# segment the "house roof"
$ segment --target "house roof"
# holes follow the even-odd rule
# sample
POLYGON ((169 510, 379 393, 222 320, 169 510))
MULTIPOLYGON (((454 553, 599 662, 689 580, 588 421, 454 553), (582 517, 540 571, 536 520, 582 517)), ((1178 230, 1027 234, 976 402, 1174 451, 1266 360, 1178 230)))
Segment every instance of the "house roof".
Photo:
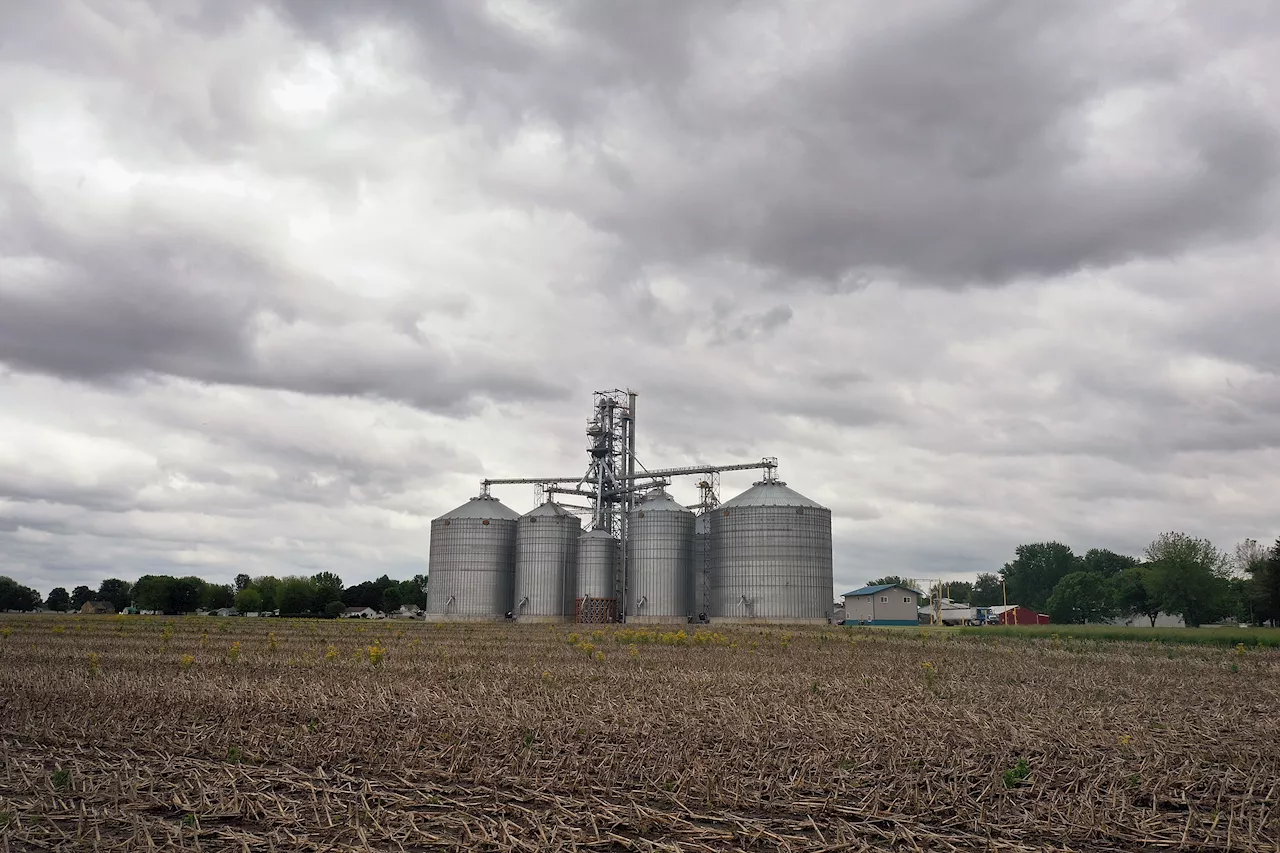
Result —
POLYGON ((842 597, 873 595, 883 591, 895 588, 910 592, 918 596, 922 595, 921 591, 898 584, 885 584, 881 585, 868 586, 842 594, 842 597))
POLYGON ((344 613, 354 613, 367 611, 376 612, 373 608, 365 606, 359 606, 357 607, 348 607, 343 610, 344 613))

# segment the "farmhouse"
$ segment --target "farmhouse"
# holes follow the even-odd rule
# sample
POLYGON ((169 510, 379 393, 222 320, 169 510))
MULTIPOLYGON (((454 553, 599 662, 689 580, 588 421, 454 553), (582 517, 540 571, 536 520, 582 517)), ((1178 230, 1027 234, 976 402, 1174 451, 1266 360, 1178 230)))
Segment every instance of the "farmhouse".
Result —
POLYGON ((919 624, 919 604, 922 594, 917 590, 897 584, 864 587, 844 594, 845 625, 883 625, 910 626, 919 624))
POLYGON ((366 606, 367 607, 347 607, 339 614, 340 618, 370 618, 374 619, 382 617, 382 614, 374 609, 366 606))
POLYGON ((80 614, 91 615, 110 615, 116 613, 116 609, 112 603, 105 601, 91 601, 85 603, 80 610, 80 614))

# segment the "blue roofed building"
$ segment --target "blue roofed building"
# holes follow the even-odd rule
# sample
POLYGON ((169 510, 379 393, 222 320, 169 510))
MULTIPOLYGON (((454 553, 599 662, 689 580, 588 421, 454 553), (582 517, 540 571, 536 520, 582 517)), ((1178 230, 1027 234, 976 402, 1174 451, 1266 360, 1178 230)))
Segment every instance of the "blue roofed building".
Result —
POLYGON ((919 602, 923 595, 920 591, 902 585, 890 584, 863 587, 843 594, 845 616, 844 625, 911 626, 919 624, 919 602))

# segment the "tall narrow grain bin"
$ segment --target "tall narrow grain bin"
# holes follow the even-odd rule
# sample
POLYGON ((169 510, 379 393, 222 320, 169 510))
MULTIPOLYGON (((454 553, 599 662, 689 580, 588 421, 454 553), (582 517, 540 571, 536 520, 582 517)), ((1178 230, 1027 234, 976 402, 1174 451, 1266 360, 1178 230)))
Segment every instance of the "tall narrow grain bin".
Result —
POLYGON ((619 610, 617 599, 617 573, 619 565, 619 543, 608 530, 592 529, 579 536, 576 581, 576 599, 570 612, 578 616, 579 621, 588 622, 616 621, 619 610))
POLYGON ((562 621, 572 616, 578 546, 581 523, 576 516, 556 503, 548 502, 521 516, 518 523, 515 568, 514 615, 522 621, 562 621))
POLYGON ((682 622, 687 621, 690 577, 693 570, 694 514, 676 502, 661 489, 647 494, 628 515, 626 595, 626 619, 635 622, 682 622))
POLYGON ((690 600, 689 607, 690 615, 696 622, 702 617, 710 617, 711 567, 709 529, 710 527, 710 513, 703 513, 695 518, 694 551, 693 569, 690 579, 690 600))
POLYGON ((429 578, 426 617, 440 619, 501 619, 512 607, 518 514, 491 496, 481 495, 434 520, 431 525, 429 560, 429 578))
POLYGON ((783 482, 765 479, 710 512, 711 616, 716 621, 808 622, 825 623, 833 609, 831 511, 787 487, 783 482))
POLYGON ((579 539, 576 598, 616 599, 616 576, 619 559, 619 543, 607 530, 593 529, 582 534, 579 539))

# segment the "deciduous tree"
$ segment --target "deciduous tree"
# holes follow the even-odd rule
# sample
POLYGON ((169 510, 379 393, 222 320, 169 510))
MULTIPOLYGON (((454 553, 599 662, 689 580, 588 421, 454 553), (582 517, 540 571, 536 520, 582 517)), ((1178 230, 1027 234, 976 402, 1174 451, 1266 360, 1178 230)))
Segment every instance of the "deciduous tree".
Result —
POLYGON ((85 585, 80 585, 75 587, 71 594, 71 607, 75 610, 80 610, 84 604, 94 599, 94 591, 85 585))
POLYGON ((972 597, 974 583, 962 581, 945 581, 940 584, 933 584, 929 591, 930 598, 946 597, 955 602, 969 603, 972 597))
POLYGON ((260 612, 263 608, 262 595, 256 588, 250 585, 236 593, 235 598, 235 606, 238 611, 242 613, 260 612))
POLYGON ((979 573, 973 586, 969 604, 974 607, 987 607, 1001 605, 1004 597, 1001 578, 997 575, 992 573, 979 573))
POLYGON ((1096 572, 1078 571, 1064 576, 1056 585, 1047 602, 1047 610, 1052 622, 1062 624, 1084 624, 1105 622, 1115 614, 1114 592, 1107 578, 1096 572))
POLYGON ((397 584, 383 590, 381 605, 383 612, 390 613, 399 609, 403 602, 400 592, 400 586, 397 584))
POLYGON ((1255 618, 1260 622, 1268 622, 1273 626, 1280 626, 1280 538, 1266 554, 1266 558, 1253 563, 1249 572, 1249 596, 1254 610, 1255 618))
POLYGON ((1056 542, 1019 545, 1016 550, 1016 558, 1004 566, 1000 573, 1007 587, 1009 603, 1022 605, 1034 610, 1043 611, 1049 598, 1058 582, 1065 576, 1081 569, 1081 562, 1067 545, 1056 542))
POLYGON ((231 584, 205 584, 201 597, 201 606, 207 610, 214 610, 233 607, 235 593, 231 584))
POLYGON ((252 582, 252 586, 258 591, 261 597, 261 609, 272 610, 276 609, 277 598, 280 582, 275 576, 262 576, 257 578, 252 582))
POLYGON ((1152 568, 1145 564, 1139 564, 1124 571, 1115 580, 1116 607, 1119 613, 1127 617, 1135 617, 1141 615, 1149 620, 1153 628, 1161 610, 1160 600, 1152 590, 1152 568))
POLYGON ((57 612, 65 612, 70 608, 71 600, 70 595, 66 589, 62 587, 56 587, 50 592, 45 605, 48 609, 57 612))
POLYGON ((20 584, 8 577, 0 576, 0 611, 12 610, 19 611, 28 611, 38 609, 42 602, 42 598, 36 590, 20 584))
POLYGON ((1180 615, 1188 626, 1194 627, 1219 618, 1226 614, 1230 558, 1206 539, 1198 539, 1181 532, 1169 532, 1161 535, 1148 546, 1146 555, 1152 566, 1151 587, 1164 611, 1180 615))
POLYGON ((918 590, 922 592, 918 583, 895 575, 890 575, 867 582, 866 586, 895 585, 900 585, 909 588, 918 590))
POLYGON ((117 611, 122 611, 129 607, 132 602, 132 583, 116 578, 109 578, 102 581, 97 593, 97 600, 107 601, 111 603, 117 611))
POLYGON ((1095 573, 1108 579, 1112 579, 1141 562, 1138 558, 1121 554, 1105 549, 1094 548, 1089 550, 1081 560, 1081 567, 1083 571, 1095 573))
POLYGON ((175 579, 169 576, 143 575, 134 585, 134 599, 139 609, 148 611, 171 612, 171 585, 175 579))
POLYGON ((344 588, 342 579, 334 573, 325 571, 315 574, 311 579, 315 588, 314 608, 318 611, 325 607, 330 602, 341 599, 342 593, 344 588))
POLYGON ((276 607, 282 616, 289 615, 298 615, 311 612, 316 596, 316 587, 310 578, 302 577, 286 577, 281 580, 277 590, 276 607))
POLYGON ((358 607, 369 607, 375 609, 384 607, 383 592, 389 587, 398 585, 395 581, 391 580, 386 574, 373 581, 368 581, 349 587, 343 592, 342 599, 347 606, 358 607))
POLYGON ((170 604, 167 611, 180 614, 194 612, 199 608, 205 584, 201 578, 190 576, 172 580, 170 588, 170 604))

